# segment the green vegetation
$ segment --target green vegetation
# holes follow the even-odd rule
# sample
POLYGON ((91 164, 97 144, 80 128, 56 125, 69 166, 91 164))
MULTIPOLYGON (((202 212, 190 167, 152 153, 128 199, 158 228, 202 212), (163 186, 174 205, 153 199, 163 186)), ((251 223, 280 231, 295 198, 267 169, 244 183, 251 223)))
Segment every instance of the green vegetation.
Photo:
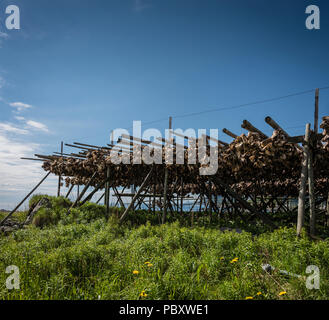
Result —
MULTIPOLYGON (((313 241, 304 233, 299 240, 295 235, 295 228, 290 227, 280 228, 272 232, 264 230, 261 234, 254 236, 250 233, 221 232, 218 225, 227 226, 228 221, 213 221, 207 226, 202 226, 199 219, 192 228, 184 221, 172 222, 174 215, 166 225, 156 225, 158 218, 156 214, 150 222, 144 223, 151 215, 143 210, 129 216, 127 223, 120 226, 116 220, 121 211, 112 207, 110 216, 106 215, 105 207, 88 203, 66 215, 70 204, 66 199, 49 197, 52 204, 52 209, 42 209, 35 217, 31 226, 0 237, 0 299, 244 299, 252 296, 254 300, 263 299, 327 299, 329 294, 329 239, 322 241, 313 241), (310 290, 305 287, 305 279, 281 275, 276 270, 281 269, 307 277, 306 268, 309 264, 318 266, 321 274, 319 290, 310 290), (8 265, 17 265, 20 271, 20 290, 7 290, 4 284, 8 275, 4 272, 8 265), (261 266, 267 263, 277 268, 270 276, 264 272, 261 266)), ((17 213, 16 219, 23 220, 24 213, 17 213)), ((252 226, 248 224, 244 230, 253 231, 252 226)), ((30 202, 31 206, 37 199, 33 198, 30 202)))

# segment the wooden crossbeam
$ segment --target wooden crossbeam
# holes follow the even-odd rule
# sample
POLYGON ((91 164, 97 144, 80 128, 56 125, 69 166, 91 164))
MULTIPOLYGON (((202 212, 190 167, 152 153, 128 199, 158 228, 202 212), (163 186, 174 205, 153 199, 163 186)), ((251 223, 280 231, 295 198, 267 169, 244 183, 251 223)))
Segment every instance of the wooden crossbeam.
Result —
POLYGON ((120 218, 120 223, 123 221, 129 211, 133 206, 136 200, 140 195, 143 190, 146 186, 148 182, 151 177, 152 171, 153 173, 153 166, 152 166, 149 172, 141 185, 139 189, 128 206, 125 211, 120 218))
POLYGON ((222 131, 229 136, 235 139, 236 137, 237 139, 237 135, 233 133, 229 130, 225 128, 222 130, 222 131))
POLYGON ((245 120, 243 120, 243 122, 241 126, 243 128, 251 132, 254 132, 259 134, 263 139, 267 139, 268 137, 268 136, 258 129, 252 125, 249 121, 245 120))

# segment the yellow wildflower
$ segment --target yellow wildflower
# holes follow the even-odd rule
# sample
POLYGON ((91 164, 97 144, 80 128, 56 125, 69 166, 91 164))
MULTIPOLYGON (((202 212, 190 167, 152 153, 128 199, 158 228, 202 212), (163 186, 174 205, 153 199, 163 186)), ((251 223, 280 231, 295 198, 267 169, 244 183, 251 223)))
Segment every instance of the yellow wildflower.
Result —
POLYGON ((148 267, 152 267, 154 265, 150 263, 149 262, 148 267))
POLYGON ((285 295, 287 292, 285 291, 283 291, 279 293, 279 296, 285 295))
POLYGON ((139 272, 138 270, 134 270, 132 273, 136 275, 140 273, 139 272))
POLYGON ((224 259, 223 255, 221 258, 220 256, 220 260, 224 260, 224 259))
POLYGON ((141 297, 145 297, 148 295, 144 292, 146 291, 144 289, 140 294, 141 297))
POLYGON ((237 256, 236 258, 232 259, 230 263, 234 263, 238 261, 238 260, 237 256))
POLYGON ((147 261, 144 263, 145 265, 150 264, 150 263, 151 262, 147 261))
POLYGON ((263 295, 262 294, 261 292, 257 292, 258 297, 259 295, 263 295))
POLYGON ((253 297, 252 296, 248 296, 244 299, 249 300, 253 299, 253 297))

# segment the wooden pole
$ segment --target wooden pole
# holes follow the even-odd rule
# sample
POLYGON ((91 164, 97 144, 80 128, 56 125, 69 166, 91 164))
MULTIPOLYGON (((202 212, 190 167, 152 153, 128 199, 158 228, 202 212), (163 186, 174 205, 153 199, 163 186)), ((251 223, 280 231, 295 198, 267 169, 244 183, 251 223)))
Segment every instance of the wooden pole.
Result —
POLYGON ((233 133, 229 130, 225 128, 222 130, 222 131, 229 136, 235 139, 236 137, 237 139, 237 135, 233 133))
POLYGON ((120 218, 119 222, 121 223, 124 219, 129 211, 133 206, 137 198, 138 198, 140 194, 143 190, 151 177, 152 171, 153 171, 153 167, 151 167, 151 169, 144 180, 139 189, 126 209, 120 218))
POLYGON ((72 184, 69 189, 65 197, 65 198, 69 198, 68 197, 70 194, 74 186, 73 184, 72 184))
POLYGON ((110 176, 110 169, 111 168, 107 167, 106 175, 105 192, 105 199, 106 211, 108 215, 109 213, 110 196, 110 184, 109 180, 110 176))
POLYGON ((262 221, 272 227, 276 227, 274 223, 266 216, 266 214, 260 212, 255 208, 251 205, 238 194, 227 185, 215 177, 211 177, 211 178, 216 185, 216 183, 220 186, 225 190, 227 194, 228 194, 234 198, 238 201, 247 209, 252 213, 259 217, 262 221))
MULTIPOLYGON (((58 177, 58 184, 57 197, 61 196, 60 195, 61 183, 61 173, 58 177)), ((61 143, 61 156, 63 156, 63 140, 61 143)))
POLYGON ((106 181, 104 181, 100 183, 96 186, 95 187, 93 191, 80 203, 80 207, 81 206, 88 201, 90 201, 96 192, 102 188, 103 188, 104 184, 106 184, 106 181))
POLYGON ((326 220, 325 224, 328 228, 329 226, 329 192, 328 194, 326 204, 326 220))
POLYGON ((308 150, 309 146, 308 146, 310 135, 310 125, 309 122, 306 126, 305 132, 303 156, 302 165, 301 178, 299 195, 298 200, 298 208, 297 229, 297 236, 300 236, 302 228, 304 224, 305 206, 305 202, 306 186, 308 171, 307 166, 308 168, 308 157, 309 153, 308 150))
MULTIPOLYGON (((165 169, 164 186, 164 204, 162 220, 162 224, 166 223, 165 222, 166 217, 167 213, 167 196, 168 178, 168 169, 165 163, 165 169)), ((171 130, 172 128, 172 117, 169 117, 169 129, 171 130)), ((171 141, 171 131, 170 132, 169 137, 169 141, 171 141)))
POLYGON ((184 195, 183 190, 184 186, 183 177, 181 177, 181 198, 180 209, 181 213, 183 213, 184 199, 184 195))
POLYGON ((313 166, 313 152, 311 148, 309 148, 308 153, 309 153, 308 158, 308 177, 309 193, 310 213, 310 233, 311 235, 315 235, 315 218, 316 220, 315 214, 316 216, 315 209, 314 189, 314 185, 313 166))
POLYGON ((315 92, 315 104, 314 121, 314 131, 316 135, 318 132, 318 123, 319 107, 319 89, 317 88, 315 92))
MULTIPOLYGON (((114 193, 118 200, 117 202, 119 201, 122 208, 125 208, 125 206, 119 193, 116 187, 114 185, 113 188, 114 193)), ((124 190, 123 188, 122 192, 123 194, 123 190, 124 190)))
POLYGON ((87 190, 97 174, 97 172, 94 172, 94 173, 88 182, 85 186, 81 193, 79 195, 76 200, 72 205, 68 211, 68 215, 69 214, 71 209, 75 207, 84 195, 87 190))
POLYGON ((97 200, 96 204, 97 204, 101 201, 105 194, 105 192, 104 192, 101 197, 97 200))
MULTIPOLYGON (((314 183, 313 170, 314 172, 313 165, 313 142, 314 140, 317 145, 317 140, 310 139, 310 141, 311 145, 309 149, 308 170, 309 195, 310 209, 310 233, 313 237, 315 234, 315 222, 316 220, 314 192, 314 183)), ((314 134, 316 135, 318 132, 318 125, 319 103, 319 89, 317 88, 315 92, 315 102, 314 123, 314 134)))
POLYGON ((17 210, 25 201, 42 183, 50 174, 52 172, 48 172, 46 175, 28 194, 11 212, 0 222, 0 226, 2 226, 13 213, 17 211, 17 210))

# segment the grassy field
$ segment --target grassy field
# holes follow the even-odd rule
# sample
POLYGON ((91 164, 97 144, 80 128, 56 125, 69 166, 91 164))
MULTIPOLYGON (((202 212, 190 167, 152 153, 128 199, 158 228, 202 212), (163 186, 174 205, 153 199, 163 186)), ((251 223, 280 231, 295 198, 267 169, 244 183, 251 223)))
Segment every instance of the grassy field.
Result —
MULTIPOLYGON (((327 299, 329 295, 329 238, 324 241, 311 241, 305 233, 299 240, 295 235, 295 228, 291 227, 280 228, 274 231, 263 230, 256 235, 249 232, 239 233, 219 230, 218 221, 207 226, 200 226, 200 220, 194 227, 187 227, 182 221, 170 222, 164 225, 156 225, 157 218, 152 222, 145 223, 148 217, 146 212, 137 212, 134 217, 139 220, 132 223, 133 215, 128 223, 120 226, 116 218, 118 211, 113 208, 111 216, 107 217, 104 207, 86 203, 82 208, 73 210, 70 216, 66 215, 69 202, 62 198, 56 199, 52 198, 53 209, 42 209, 31 226, 7 235, 0 235, 0 299, 247 299, 327 299), (17 265, 20 271, 20 290, 7 290, 5 284, 8 275, 4 272, 8 265, 17 265), (320 289, 307 289, 305 283, 307 265, 317 265, 320 270, 320 289), (261 269, 264 263, 272 265, 276 270, 269 275, 261 269), (281 275, 278 268, 303 276, 299 278, 281 275)), ((24 220, 25 212, 16 214, 16 219, 24 220)), ((253 231, 252 224, 245 229, 253 231)))

